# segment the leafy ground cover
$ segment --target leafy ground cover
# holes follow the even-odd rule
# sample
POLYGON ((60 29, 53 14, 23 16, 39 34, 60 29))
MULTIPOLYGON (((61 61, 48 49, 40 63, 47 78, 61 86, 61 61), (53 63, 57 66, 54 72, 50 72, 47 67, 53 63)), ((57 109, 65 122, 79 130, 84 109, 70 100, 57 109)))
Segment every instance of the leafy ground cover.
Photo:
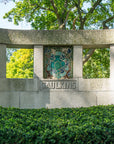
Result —
POLYGON ((51 109, 26 109, 6 108, 0 107, 0 144, 113 144, 114 142, 113 135, 114 137, 114 105, 110 105, 106 106, 96 106, 85 108, 73 108, 51 109))

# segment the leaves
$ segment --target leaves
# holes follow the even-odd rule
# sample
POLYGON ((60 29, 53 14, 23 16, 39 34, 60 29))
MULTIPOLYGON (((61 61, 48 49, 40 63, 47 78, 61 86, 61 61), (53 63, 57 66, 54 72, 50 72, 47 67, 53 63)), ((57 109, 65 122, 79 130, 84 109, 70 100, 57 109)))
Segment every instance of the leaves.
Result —
POLYGON ((6 67, 6 77, 9 78, 33 78, 33 49, 18 49, 18 50, 14 52, 12 56, 11 55, 10 60, 11 61, 7 62, 6 67))
MULTIPOLYGON (((94 53, 88 61, 84 64, 83 69, 83 77, 86 78, 109 78, 110 76, 110 49, 108 48, 104 48, 106 49, 96 49, 94 53)), ((85 56, 87 54, 88 50, 89 49, 84 49, 83 52, 83 56, 85 56)))
POLYGON ((58 143, 63 144, 67 144, 71 143, 73 144, 88 143, 92 144, 93 143, 107 143, 105 144, 113 143, 113 133, 114 135, 113 128, 114 124, 113 123, 113 114, 114 108, 113 104, 108 106, 96 106, 85 108, 73 108, 51 109, 43 109, 45 108, 39 109, 26 109, 6 108, 0 107, 0 142, 3 143, 22 143, 20 144, 36 143, 43 144, 41 143, 51 144, 58 143))
MULTIPOLYGON (((111 0, 104 1, 100 0, 94 0, 96 1, 90 0, 81 0, 77 2, 76 0, 50 0, 22 0, 24 1, 19 1, 15 2, 16 6, 12 10, 5 14, 4 18, 8 18, 9 22, 10 21, 14 20, 14 24, 18 25, 17 24, 25 19, 26 19, 27 22, 31 23, 32 27, 35 29, 44 29, 48 30, 53 29, 58 29, 61 25, 65 23, 65 28, 67 29, 71 29, 73 26, 73 21, 77 16, 76 24, 75 22, 75 27, 79 29, 90 29, 103 28, 102 23, 105 20, 112 16, 113 16, 114 8, 114 2, 111 0), (68 14, 69 12, 69 16, 68 14), (71 16, 72 14, 72 18, 71 16)), ((112 26, 113 20, 106 24, 111 28, 112 26)))

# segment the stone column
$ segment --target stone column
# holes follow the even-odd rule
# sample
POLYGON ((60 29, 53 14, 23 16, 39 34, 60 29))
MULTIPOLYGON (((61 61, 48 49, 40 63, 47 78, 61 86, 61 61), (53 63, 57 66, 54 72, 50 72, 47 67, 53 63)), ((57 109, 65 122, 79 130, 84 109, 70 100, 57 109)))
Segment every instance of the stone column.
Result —
POLYGON ((0 44, 0 78, 6 78, 6 45, 2 44, 0 44))
POLYGON ((110 45, 110 78, 114 80, 114 45, 110 45))
POLYGON ((40 79, 43 79, 43 46, 41 46, 35 45, 34 48, 34 78, 36 78, 36 77, 40 79))
POLYGON ((83 47, 81 46, 74 46, 73 49, 73 78, 82 78, 83 76, 83 66, 82 53, 83 47))

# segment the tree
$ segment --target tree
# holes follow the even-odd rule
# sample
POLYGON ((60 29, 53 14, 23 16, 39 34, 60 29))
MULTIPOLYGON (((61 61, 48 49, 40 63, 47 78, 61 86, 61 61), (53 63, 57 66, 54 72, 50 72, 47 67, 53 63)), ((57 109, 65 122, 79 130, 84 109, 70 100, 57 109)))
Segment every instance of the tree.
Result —
POLYGON ((17 51, 19 49, 15 48, 7 48, 6 51, 6 61, 9 62, 10 60, 11 55, 12 57, 13 52, 17 51))
MULTIPOLYGON (((18 25, 21 20, 22 22, 25 18, 27 22, 31 23, 32 27, 39 30, 43 29, 47 30, 58 29, 71 29, 75 30, 79 29, 83 30, 84 29, 100 29, 113 28, 114 16, 114 1, 112 0, 17 0, 19 1, 14 0, 17 2, 15 2, 16 6, 12 10, 5 14, 4 18, 8 18, 9 21, 13 21, 15 23, 14 24, 18 25)), ((84 55, 83 63, 86 68, 89 68, 89 65, 87 65, 88 61, 95 52, 95 49, 91 49, 89 50, 85 50, 84 55)), ((106 48, 107 56, 109 50, 107 49, 106 48)))
POLYGON ((112 27, 114 16, 114 4, 113 0, 17 0, 19 1, 15 2, 16 6, 12 10, 5 14, 4 18, 8 18, 9 22, 10 21, 14 20, 14 24, 19 24, 19 22, 24 20, 24 19, 31 24, 34 29, 49 29, 47 30, 54 29, 61 29, 59 28, 66 29, 74 29, 74 28, 78 29, 82 29, 93 28, 93 26, 98 28, 102 28, 106 26, 108 26, 112 27), (108 24, 108 25, 105 24, 109 23, 108 24))
MULTIPOLYGON (((106 49, 96 49, 93 54, 85 64, 84 63, 83 70, 83 77, 86 78, 109 78, 110 76, 110 53, 109 48, 104 48, 106 49)), ((83 52, 84 57, 86 54, 87 56, 88 51, 89 50, 84 49, 83 52)))
POLYGON ((7 62, 6 67, 7 71, 6 72, 6 77, 9 78, 33 78, 33 49, 18 49, 18 50, 14 52, 12 56, 11 55, 10 60, 11 61, 7 62))

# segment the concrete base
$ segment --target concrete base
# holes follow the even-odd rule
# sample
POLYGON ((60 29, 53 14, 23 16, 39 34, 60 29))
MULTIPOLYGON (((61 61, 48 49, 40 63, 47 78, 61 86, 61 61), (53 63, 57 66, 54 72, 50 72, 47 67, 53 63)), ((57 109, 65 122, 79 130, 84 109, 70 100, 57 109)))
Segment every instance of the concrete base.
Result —
MULTIPOLYGON (((15 107, 23 109, 24 108, 30 108, 30 109, 34 108, 38 109, 39 108, 53 108, 80 107, 87 107, 95 105, 103 105, 114 104, 114 89, 112 86, 111 80, 109 79, 101 79, 103 80, 97 79, 91 79, 85 80, 81 78, 80 78, 73 80, 73 83, 76 81, 76 86, 75 88, 73 84, 73 87, 67 87, 70 89, 64 89, 66 88, 60 85, 60 81, 58 81, 59 85, 60 86, 55 88, 53 87, 49 87, 50 81, 50 79, 48 84, 48 80, 44 81, 45 80, 40 80, 36 78, 37 79, 0 79, 0 105, 4 107, 15 107), (42 84, 46 84, 46 87, 41 88, 42 84), (106 83, 107 84, 109 85, 107 87, 106 83)), ((63 80, 62 83, 66 82, 67 81, 63 80)))

